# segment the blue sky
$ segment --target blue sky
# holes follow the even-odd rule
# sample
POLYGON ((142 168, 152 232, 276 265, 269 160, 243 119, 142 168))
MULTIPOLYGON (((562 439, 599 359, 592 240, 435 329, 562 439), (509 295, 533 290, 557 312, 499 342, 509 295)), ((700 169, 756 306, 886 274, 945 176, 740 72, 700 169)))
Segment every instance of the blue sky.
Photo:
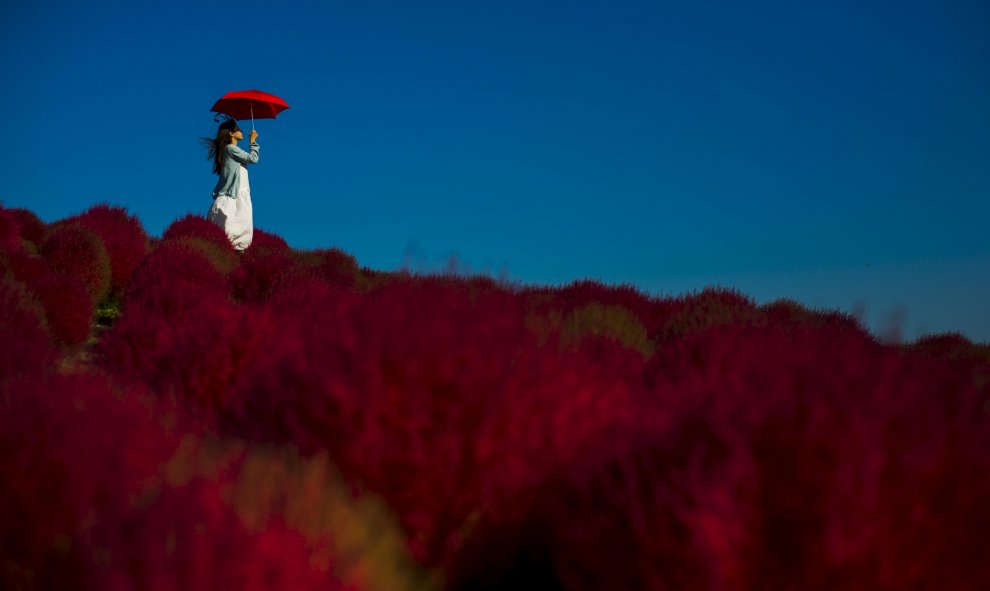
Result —
POLYGON ((366 1, 298 3, 70 2, 5 2, 0 17, 0 200, 8 207, 29 207, 49 222, 103 201, 126 206, 156 235, 186 211, 206 212, 214 179, 196 138, 216 132, 209 108, 225 91, 256 88, 279 95, 292 106, 276 120, 258 120, 262 161, 250 171, 256 226, 279 233, 297 248, 341 246, 370 268, 440 270, 455 256, 460 268, 529 283, 559 284, 582 278, 633 284, 649 292, 673 296, 715 284, 736 288, 762 302, 788 296, 811 306, 856 311, 878 335, 899 327, 905 339, 929 332, 959 331, 978 341, 990 341, 990 36, 990 5, 983 1, 676 2, 570 1, 389 2, 366 1))

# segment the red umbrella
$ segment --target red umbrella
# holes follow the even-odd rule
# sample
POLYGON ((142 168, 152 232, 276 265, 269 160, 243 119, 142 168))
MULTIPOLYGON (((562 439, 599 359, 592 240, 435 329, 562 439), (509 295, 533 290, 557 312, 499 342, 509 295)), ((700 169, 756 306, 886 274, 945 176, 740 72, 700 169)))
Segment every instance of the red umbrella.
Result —
POLYGON ((289 107, 285 101, 277 96, 256 90, 230 91, 215 103, 211 110, 218 113, 225 114, 235 119, 245 119, 249 117, 252 119, 252 129, 254 129, 253 119, 275 118, 277 114, 289 107))

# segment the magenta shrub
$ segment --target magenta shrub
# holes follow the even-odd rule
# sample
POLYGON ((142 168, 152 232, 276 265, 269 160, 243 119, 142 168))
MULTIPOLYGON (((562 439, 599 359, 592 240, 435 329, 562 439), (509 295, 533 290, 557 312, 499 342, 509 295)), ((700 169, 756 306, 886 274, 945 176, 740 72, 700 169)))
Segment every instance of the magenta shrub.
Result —
POLYGON ((19 223, 12 211, 0 207, 0 257, 5 253, 20 251, 22 247, 22 235, 19 223))
POLYGON ((32 243, 36 246, 40 245, 44 238, 45 232, 45 224, 39 217, 30 210, 19 208, 6 209, 16 220, 18 224, 22 238, 32 243))
POLYGON ((169 349, 174 335, 199 308, 211 309, 230 305, 227 281, 204 254, 181 241, 165 240, 151 252, 133 274, 122 299, 122 315, 98 345, 97 352, 102 364, 120 378, 140 382, 147 378, 155 370, 159 356, 169 349))
POLYGON ((677 299, 677 306, 674 312, 661 327, 657 335, 658 339, 668 341, 680 339, 690 334, 704 331, 712 327, 725 326, 740 324, 750 326, 766 326, 766 312, 759 309, 751 299, 734 290, 719 288, 706 288, 700 292, 683 296, 677 299))
POLYGON ((3 381, 21 376, 32 376, 43 372, 51 366, 55 358, 48 333, 45 313, 43 308, 37 301, 29 289, 10 275, 0 275, 0 356, 0 390, 3 381))
POLYGON ((288 244, 282 237, 275 233, 265 231, 259 228, 255 227, 253 231, 253 237, 250 249, 284 251, 289 250, 288 244))
POLYGON ((95 310, 95 303, 82 282, 73 276, 56 273, 50 273, 35 285, 37 289, 37 297, 45 308, 47 321, 55 342, 69 348, 82 346, 90 338, 95 310))
POLYGON ((179 322, 185 313, 209 300, 218 301, 228 301, 228 283, 205 255, 185 243, 165 240, 149 254, 134 273, 123 298, 124 313, 131 309, 151 314, 159 314, 168 322, 179 322))
POLYGON ((345 287, 353 287, 360 281, 361 277, 357 261, 353 256, 338 248, 332 248, 313 252, 319 261, 317 265, 320 275, 326 280, 333 284, 345 287))
POLYGON ((86 375, 17 383, 0 402, 0 469, 10 477, 0 489, 0 501, 6 509, 0 515, 0 540, 4 562, 0 577, 4 588, 152 589, 340 589, 312 564, 304 536, 274 522, 261 532, 250 532, 223 493, 230 485, 230 475, 214 470, 200 477, 197 466, 175 462, 182 438, 165 428, 165 416, 157 416, 136 396, 117 397, 103 380, 86 375))
POLYGON ((42 305, 50 335, 55 343, 64 347, 75 348, 85 343, 90 336, 95 308, 95 304, 92 297, 80 279, 74 276, 53 271, 41 257, 24 253, 17 253, 8 259, 7 264, 11 276, 24 284, 38 302, 42 305))
POLYGON ((50 267, 56 271, 78 278, 82 281, 94 301, 98 302, 104 300, 109 294, 111 283, 110 258, 99 236, 77 223, 67 222, 56 227, 47 235, 41 246, 41 253, 50 267))
POLYGON ((241 259, 241 265, 231 273, 231 289, 233 297, 239 301, 260 303, 267 299, 271 290, 276 283, 299 266, 288 253, 273 250, 257 249, 252 248, 246 250, 241 259))
POLYGON ((140 221, 136 217, 129 215, 125 208, 102 204, 93 207, 71 219, 100 237, 107 250, 111 267, 111 290, 118 295, 122 292, 135 269, 148 253, 148 237, 140 221))
POLYGON ((21 238, 37 246, 41 244, 41 242, 45 237, 45 224, 33 211, 26 209, 14 208, 5 210, 0 207, 0 211, 4 211, 13 216, 16 221, 21 234, 21 238))
POLYGON ((162 240, 173 240, 181 238, 199 238, 212 242, 218 246, 233 250, 224 230, 201 215, 191 213, 178 219, 166 228, 162 236, 162 240))

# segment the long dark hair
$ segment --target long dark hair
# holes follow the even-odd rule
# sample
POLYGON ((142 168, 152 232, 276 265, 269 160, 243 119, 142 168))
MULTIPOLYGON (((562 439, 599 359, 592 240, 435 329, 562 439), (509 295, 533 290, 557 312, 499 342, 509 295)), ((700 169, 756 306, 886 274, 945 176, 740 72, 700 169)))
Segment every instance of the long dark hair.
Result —
POLYGON ((208 152, 207 159, 212 161, 213 169, 214 174, 220 176, 223 165, 224 148, 231 143, 232 135, 240 130, 235 119, 228 119, 220 124, 215 138, 206 137, 200 138, 208 152))

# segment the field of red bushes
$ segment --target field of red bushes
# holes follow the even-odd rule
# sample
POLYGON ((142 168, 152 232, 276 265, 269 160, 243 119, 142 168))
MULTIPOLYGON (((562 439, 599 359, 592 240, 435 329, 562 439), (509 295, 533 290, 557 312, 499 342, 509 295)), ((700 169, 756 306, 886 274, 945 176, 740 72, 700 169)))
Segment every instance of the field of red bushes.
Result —
POLYGON ((341 249, 296 250, 275 234, 256 230, 254 245, 242 255, 231 249, 221 230, 193 214, 174 221, 159 239, 123 208, 99 205, 75 216, 46 224, 27 209, 0 209, 0 587, 6 589, 292 590, 513 589, 990 589, 990 346, 947 333, 904 344, 880 343, 852 317, 784 301, 759 306, 738 292, 710 289, 676 298, 654 298, 629 287, 584 281, 561 287, 511 285, 483 277, 371 271, 341 249))

